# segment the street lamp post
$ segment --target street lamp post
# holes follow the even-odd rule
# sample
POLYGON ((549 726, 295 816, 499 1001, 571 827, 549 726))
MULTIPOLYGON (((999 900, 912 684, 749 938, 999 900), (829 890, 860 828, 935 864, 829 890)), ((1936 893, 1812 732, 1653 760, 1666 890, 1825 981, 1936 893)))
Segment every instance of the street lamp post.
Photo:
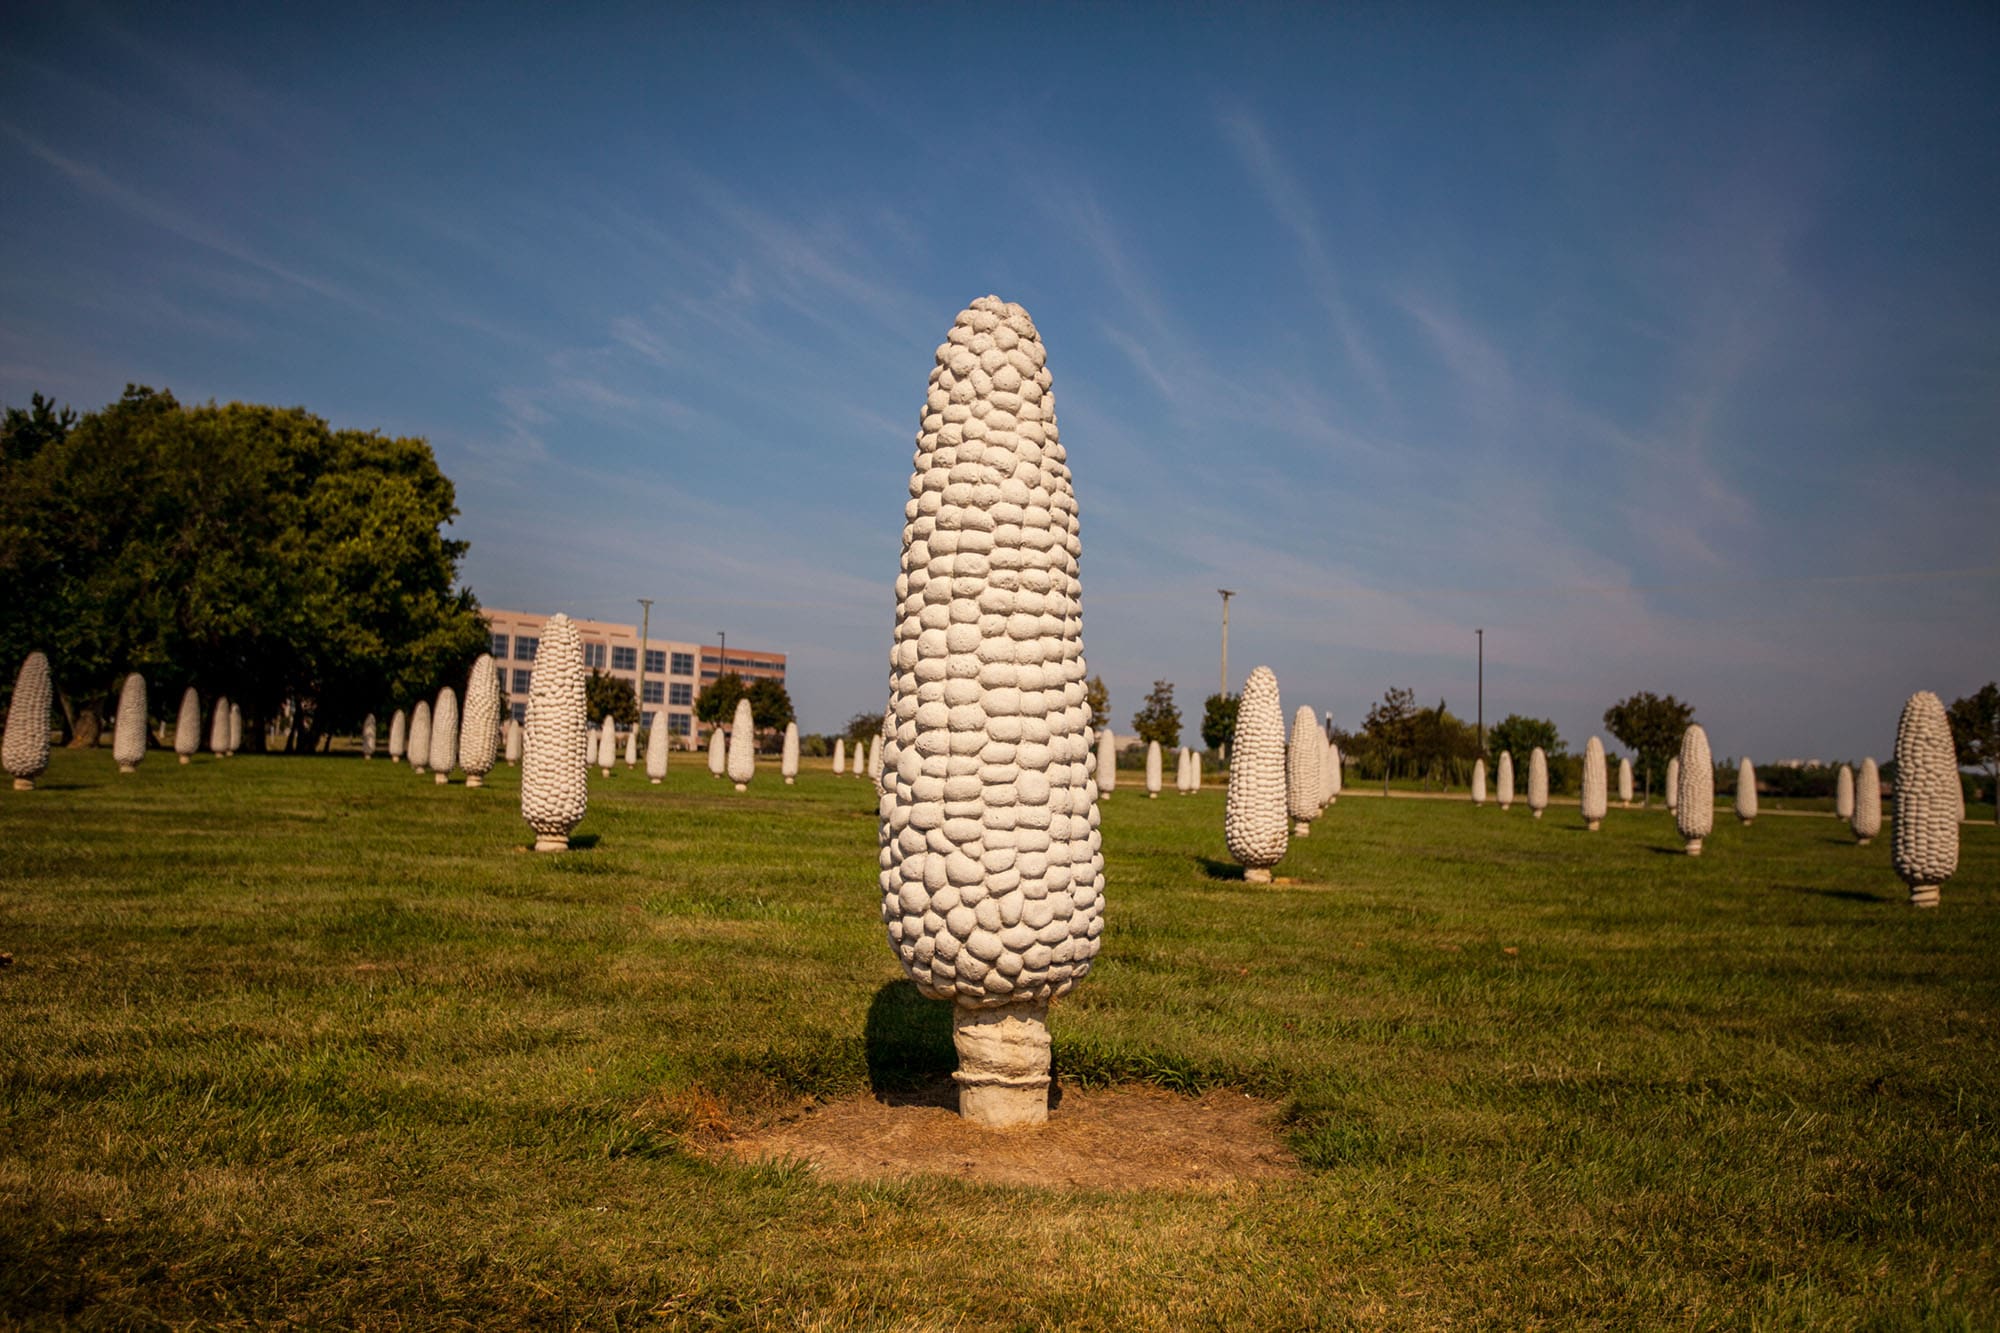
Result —
POLYGON ((1227 667, 1228 657, 1229 601, 1235 594, 1235 590, 1217 589, 1223 600, 1222 605, 1221 658, 1219 693, 1227 697, 1229 676, 1227 667))
POLYGON ((649 640, 650 609, 653 603, 652 598, 638 598, 637 600, 642 607, 642 629, 639 649, 637 687, 640 721, 643 726, 646 718, 644 694, 646 671, 647 648, 649 640))
POLYGON ((1477 743, 1479 752, 1484 754, 1483 729, 1483 627, 1475 630, 1477 638, 1478 656, 1477 676, 1478 686, 1477 725, 1477 743))

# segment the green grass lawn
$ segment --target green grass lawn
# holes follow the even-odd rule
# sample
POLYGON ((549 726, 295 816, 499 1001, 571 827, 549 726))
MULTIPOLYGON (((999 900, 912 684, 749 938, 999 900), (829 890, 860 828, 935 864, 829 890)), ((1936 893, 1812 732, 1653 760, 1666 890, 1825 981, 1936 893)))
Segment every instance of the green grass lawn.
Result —
POLYGON ((943 1182, 833 1186, 794 1166, 722 1166, 688 1149, 703 1116, 752 1119, 949 1070, 953 1057, 927 1007, 910 1001, 876 918, 874 806, 866 784, 815 768, 786 790, 770 769, 741 797, 682 755, 664 788, 629 773, 596 781, 578 852, 529 855, 510 769, 483 791, 439 787, 383 760, 152 757, 128 779, 102 753, 58 753, 42 790, 0 794, 0 1069, 0 1322, 145 1327, 240 1325, 1183 1329, 1209 1327, 1996 1327, 2000 1315, 2000 836, 1970 825, 1940 912, 1909 910, 1883 838, 1862 850, 1833 818, 1721 819, 1703 858, 1682 857, 1666 814, 1618 811, 1592 836, 1562 807, 1540 821, 1457 802, 1342 798, 1278 870, 1300 884, 1261 888, 1222 878, 1221 787, 1155 801, 1125 785, 1103 812, 1109 892, 1102 959, 1051 1020, 1064 1081, 1238 1087, 1279 1103, 1301 1176, 1217 1193, 1029 1192, 943 1182))

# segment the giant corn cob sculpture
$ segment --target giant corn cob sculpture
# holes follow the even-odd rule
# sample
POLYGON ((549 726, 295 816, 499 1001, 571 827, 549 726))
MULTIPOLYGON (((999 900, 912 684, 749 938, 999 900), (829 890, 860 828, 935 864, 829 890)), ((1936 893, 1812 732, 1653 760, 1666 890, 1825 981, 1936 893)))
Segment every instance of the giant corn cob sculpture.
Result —
POLYGON ((1540 819, 1548 804, 1549 786, 1547 760, 1544 750, 1538 746, 1533 748, 1530 757, 1527 802, 1533 818, 1540 819))
POLYGON ((1496 785, 1496 803, 1503 812, 1510 809, 1514 796, 1514 769, 1510 751, 1503 751, 1499 757, 1496 785))
POLYGON ((232 756, 240 750, 243 733, 243 716, 240 704, 232 702, 229 709, 228 742, 227 753, 232 756))
POLYGON ((1941 885, 1955 873, 1958 859, 1961 783, 1949 721, 1938 695, 1922 690, 1906 700, 1899 722, 1895 747, 1896 774, 1892 858, 1896 871, 1909 887, 1912 907, 1938 907, 1941 885))
POLYGON ((1188 752, 1189 780, 1188 794, 1198 794, 1201 789, 1203 776, 1201 751, 1190 748, 1188 752))
POLYGON ((498 678, 491 655, 482 654, 471 668, 466 691, 458 757, 460 766, 466 774, 466 786, 471 789, 483 786, 485 777, 494 767, 500 731, 499 724, 500 691, 498 678))
POLYGON ((507 763, 511 766, 519 764, 523 750, 523 729, 520 723, 510 716, 505 723, 505 755, 507 763))
POLYGON ((1342 758, 1337 743, 1330 742, 1328 748, 1328 757, 1330 765, 1328 788, 1329 792, 1328 803, 1335 804, 1343 788, 1343 771, 1342 758))
POLYGON ((1483 807, 1487 797, 1487 775, 1484 757, 1475 759, 1471 780, 1472 801, 1476 807, 1483 807))
POLYGON ((832 770, 837 777, 845 772, 846 761, 845 744, 844 738, 836 738, 834 745, 832 759, 832 770))
POLYGON ((176 723, 174 744, 179 763, 188 764, 192 755, 198 752, 201 732, 201 709, 198 692, 191 686, 185 690, 176 723))
MULTIPOLYGON (((879 734, 871 739, 868 751, 867 775, 880 795, 885 761, 883 755, 882 736, 879 734)), ((885 717, 885 731, 888 724, 885 717)))
POLYGON ((1302 706, 1295 712, 1286 766, 1288 812, 1295 822, 1293 834, 1300 837, 1309 836, 1312 820, 1317 817, 1321 802, 1324 738, 1319 729, 1315 710, 1309 706, 1302 706))
POLYGON ((0 763, 11 777, 13 788, 18 791, 32 790, 35 781, 46 769, 50 752, 50 711, 53 700, 52 680, 47 658, 41 651, 33 651, 27 656, 19 669, 7 716, 4 740, 0 740, 0 763))
POLYGON ((923 993, 952 1001, 962 1115, 996 1128, 1046 1120, 1049 1076, 1048 1005, 1084 976, 1098 950, 1104 885, 1082 655, 1077 511, 1038 334, 1024 309, 987 296, 962 313, 937 352, 909 485, 891 665, 891 730, 879 789, 882 911, 893 949, 923 993))
POLYGON ((585 711, 585 677, 580 636, 567 616, 559 612, 544 624, 531 683, 521 771, 521 807, 524 818, 536 835, 535 850, 542 852, 567 850, 570 834, 587 810, 587 775, 585 741, 589 726, 585 711))
POLYGON ((638 741, 639 729, 636 724, 627 734, 624 757, 627 768, 635 767, 638 761, 638 741))
POLYGON ((1853 769, 1844 763, 1840 766, 1837 776, 1835 803, 1835 816, 1844 822, 1851 821, 1855 807, 1855 786, 1853 769))
POLYGON ((728 776, 738 792, 745 791, 755 772, 755 738, 752 706, 747 698, 739 698, 735 709, 726 756, 728 776))
POLYGON ((1854 802, 1850 823, 1859 845, 1866 846, 1879 833, 1881 824, 1881 802, 1879 769, 1872 757, 1865 757, 1855 784, 1854 802))
POLYGON ((1632 802, 1634 789, 1633 770, 1629 757, 1621 757, 1619 763, 1618 786, 1618 798, 1622 807, 1629 807, 1632 802))
POLYGON ((646 771, 651 784, 659 785, 667 774, 671 738, 665 709, 655 711, 648 732, 646 755, 646 771))
POLYGON ((605 713, 598 736, 598 741, 596 761, 604 778, 612 775, 617 759, 618 750, 615 718, 609 713, 605 713))
POLYGON ((396 709, 392 714, 389 731, 388 752, 392 762, 402 762, 407 754, 407 719, 403 709, 396 709))
POLYGON ((148 737, 147 692, 144 678, 139 672, 129 672, 122 685, 118 707, 113 757, 122 773, 132 773, 145 757, 148 737))
POLYGON ((221 756, 226 756, 229 752, 230 718, 231 704, 225 696, 216 701, 211 717, 209 737, 209 748, 212 753, 221 756))
MULTIPOLYGON (((709 748, 708 765, 711 775, 717 778, 725 777, 727 770, 727 738, 722 728, 718 726, 712 730, 709 748)), ((859 752, 857 745, 857 763, 859 752)))
POLYGON ((365 716, 361 734, 361 749, 364 760, 372 760, 377 747, 377 723, 374 713, 370 713, 365 716))
POLYGON ((1754 766, 1750 758, 1746 756, 1740 759, 1738 770, 1735 798, 1735 811, 1741 823, 1745 826, 1752 824, 1758 812, 1758 799, 1754 766))
POLYGON ((426 700, 419 700, 411 711, 408 739, 408 758, 413 774, 424 774, 427 770, 433 727, 431 704, 426 700))
POLYGON ((1151 740, 1148 744, 1145 771, 1145 783, 1149 799, 1157 799, 1163 780, 1163 755, 1158 740, 1151 740))
POLYGON ((1698 724, 1691 724, 1685 732, 1678 757, 1677 784, 1674 806, 1678 830, 1686 841, 1686 853, 1692 857, 1701 855, 1703 841, 1712 833, 1714 772, 1710 748, 1704 729, 1698 724))
POLYGON ((433 712, 428 764, 433 771, 436 784, 445 786, 449 781, 449 775, 458 764, 459 708, 456 694, 448 685, 440 690, 433 712))
POLYGON ((794 785, 799 768, 799 735, 796 721, 787 723, 782 739, 780 771, 785 785, 794 785))
POLYGON ((1115 736, 1111 729, 1107 728, 1096 735, 1096 776, 1099 800, 1107 799, 1116 789, 1116 759, 1115 736))
POLYGON ((1245 881, 1271 882, 1271 868, 1281 861, 1288 845, 1289 822, 1287 805, 1284 726, 1277 680, 1268 667, 1260 666, 1251 673, 1242 692, 1230 761, 1225 812, 1225 841, 1232 857, 1245 868, 1245 881))
POLYGON ((1608 803, 1606 761, 1603 745, 1597 736, 1592 735, 1586 744, 1581 781, 1580 810, 1588 831, 1597 831, 1607 812, 1608 803))
POLYGON ((1667 809, 1671 813, 1676 812, 1679 796, 1679 777, 1681 766, 1680 758, 1676 755, 1670 758, 1667 766, 1664 784, 1664 798, 1667 809))

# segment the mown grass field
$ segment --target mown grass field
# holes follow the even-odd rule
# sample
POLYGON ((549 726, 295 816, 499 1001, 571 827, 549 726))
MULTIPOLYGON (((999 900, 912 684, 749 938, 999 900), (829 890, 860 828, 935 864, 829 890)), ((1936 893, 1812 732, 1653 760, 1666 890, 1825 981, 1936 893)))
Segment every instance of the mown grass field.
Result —
POLYGON ((740 797, 689 756, 661 789, 627 773, 594 785, 582 851, 528 855, 510 770, 483 791, 439 787, 383 760, 153 757, 128 779, 102 753, 57 755, 42 791, 0 794, 0 1088, 0 1319, 18 1325, 686 1328, 1993 1327, 2000 1324, 2000 837, 1970 825, 1940 912, 1907 909, 1884 839, 1861 850, 1832 818, 1722 819, 1703 859, 1682 857, 1665 814, 1615 811, 1597 836, 1560 808, 1541 821, 1453 802, 1344 797, 1279 870, 1299 885, 1255 888, 1222 877, 1221 798, 1121 790, 1105 809, 1110 913, 1100 966, 1051 1019, 1065 1081, 1239 1087, 1281 1104, 1300 1176, 1216 1193, 1029 1192, 939 1182, 835 1186, 796 1166, 721 1166, 689 1150, 703 1126, 801 1108, 951 1067, 920 1004, 907 1003, 875 915, 873 803, 863 782, 814 769, 789 791, 768 771, 740 797))

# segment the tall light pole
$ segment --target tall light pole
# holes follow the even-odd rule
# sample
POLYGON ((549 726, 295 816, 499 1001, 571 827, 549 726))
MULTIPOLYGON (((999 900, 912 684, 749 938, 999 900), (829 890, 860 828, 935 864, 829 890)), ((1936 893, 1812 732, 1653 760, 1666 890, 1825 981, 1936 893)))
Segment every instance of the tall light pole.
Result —
POLYGON ((1217 589, 1222 598, 1221 666, 1220 694, 1228 696, 1228 650, 1229 600, 1235 594, 1235 590, 1217 589))
POLYGON ((644 688, 646 669, 646 659, 649 636, 650 609, 654 600, 646 597, 637 599, 642 608, 642 623, 641 640, 639 649, 637 693, 641 723, 645 721, 645 711, 644 688))
POLYGON ((1479 752, 1484 754, 1483 731, 1483 627, 1475 630, 1477 638, 1478 650, 1478 674, 1477 743, 1479 752))

